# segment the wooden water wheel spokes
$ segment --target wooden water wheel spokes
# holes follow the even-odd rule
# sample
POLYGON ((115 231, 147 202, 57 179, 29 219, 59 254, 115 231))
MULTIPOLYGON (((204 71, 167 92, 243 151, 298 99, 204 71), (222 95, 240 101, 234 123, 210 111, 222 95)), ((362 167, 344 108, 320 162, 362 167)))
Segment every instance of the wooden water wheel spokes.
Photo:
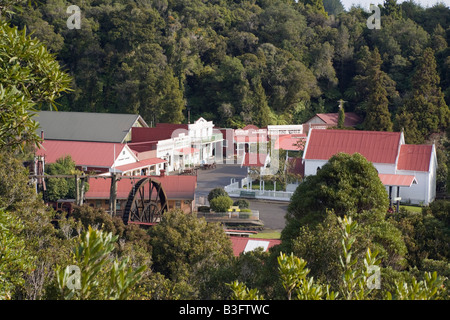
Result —
POLYGON ((123 216, 123 220, 125 224, 131 223, 147 225, 155 224, 159 222, 164 212, 168 210, 167 198, 160 182, 149 177, 140 180, 135 184, 129 194, 123 216))

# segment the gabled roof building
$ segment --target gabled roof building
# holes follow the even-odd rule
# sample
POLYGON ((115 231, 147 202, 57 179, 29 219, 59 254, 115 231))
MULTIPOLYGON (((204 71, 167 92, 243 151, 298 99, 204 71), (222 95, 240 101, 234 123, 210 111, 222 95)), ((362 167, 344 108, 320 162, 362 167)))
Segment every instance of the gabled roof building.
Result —
POLYGON ((93 113, 87 112, 74 112, 52 111, 38 111, 34 119, 39 123, 38 134, 40 135, 42 130, 46 140, 88 141, 95 142, 125 143, 131 141, 131 128, 136 127, 149 127, 140 115, 132 114, 93 113))
POLYGON ((315 174, 332 156, 340 152, 351 154, 359 153, 374 165, 378 172, 381 180, 386 188, 399 187, 399 196, 403 202, 410 202, 416 204, 428 204, 434 200, 436 195, 436 177, 437 161, 435 145, 409 145, 405 144, 403 132, 390 132, 347 130, 335 130, 311 129, 307 139, 303 156, 304 172, 305 176, 315 174))
MULTIPOLYGON (((318 113, 310 119, 304 124, 309 125, 323 125, 329 127, 334 127, 338 125, 338 121, 339 115, 338 113, 318 113)), ((344 127, 353 127, 362 122, 360 117, 356 113, 352 112, 345 112, 344 127)))
POLYGON ((98 174, 109 174, 109 172, 121 173, 125 175, 134 175, 159 174, 161 169, 164 169, 164 165, 167 161, 156 157, 154 153, 149 153, 145 154, 134 151, 128 145, 119 143, 54 140, 46 140, 41 144, 41 148, 36 150, 36 155, 45 157, 45 163, 53 163, 59 159, 70 155, 78 168, 86 172, 94 172, 98 174))
MULTIPOLYGON (((180 209, 186 213, 193 213, 195 202, 195 192, 197 185, 197 176, 192 176, 188 175, 184 176, 174 175, 170 176, 164 175, 159 176, 151 176, 156 180, 160 182, 168 198, 168 209, 180 209)), ((110 193, 111 182, 109 179, 97 178, 98 179, 92 178, 89 181, 89 189, 85 194, 86 203, 94 207, 109 209, 110 193)), ((123 179, 118 181, 117 182, 117 209, 119 213, 124 209, 132 186, 137 180, 133 182, 131 179, 123 179)))

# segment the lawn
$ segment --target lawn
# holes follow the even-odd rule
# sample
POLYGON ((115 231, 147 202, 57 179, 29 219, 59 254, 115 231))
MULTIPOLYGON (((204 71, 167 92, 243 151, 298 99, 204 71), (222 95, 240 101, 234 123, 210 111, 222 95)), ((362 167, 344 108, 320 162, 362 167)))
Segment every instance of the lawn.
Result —
POLYGON ((270 239, 280 239, 281 234, 282 233, 271 230, 267 229, 268 230, 265 230, 256 234, 253 234, 249 236, 249 238, 253 238, 270 239))
POLYGON ((409 211, 420 213, 422 212, 422 207, 418 206, 412 206, 404 205, 400 205, 401 208, 404 208, 408 210, 409 211))

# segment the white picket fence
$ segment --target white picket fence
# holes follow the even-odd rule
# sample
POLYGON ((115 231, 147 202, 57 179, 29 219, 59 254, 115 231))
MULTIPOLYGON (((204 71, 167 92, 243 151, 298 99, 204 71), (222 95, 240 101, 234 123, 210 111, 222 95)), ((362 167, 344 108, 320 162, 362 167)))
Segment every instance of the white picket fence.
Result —
POLYGON ((296 189, 291 186, 287 189, 292 191, 289 191, 261 190, 244 188, 242 187, 251 185, 251 178, 248 177, 241 180, 241 184, 235 181, 224 187, 225 191, 229 194, 230 197, 235 197, 250 198, 270 200, 281 201, 290 201, 291 197, 296 189))
POLYGON ((197 213, 197 217, 204 217, 207 219, 228 220, 234 219, 247 220, 254 220, 258 221, 259 219, 259 210, 251 210, 251 212, 241 212, 237 211, 227 212, 199 212, 197 213))

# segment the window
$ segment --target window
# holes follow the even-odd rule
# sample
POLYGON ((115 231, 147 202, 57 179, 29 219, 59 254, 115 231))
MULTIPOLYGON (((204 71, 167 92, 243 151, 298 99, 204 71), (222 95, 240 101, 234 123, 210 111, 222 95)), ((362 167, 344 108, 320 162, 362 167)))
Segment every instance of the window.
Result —
POLYGON ((176 200, 175 203, 175 208, 181 209, 181 201, 180 200, 176 200))

